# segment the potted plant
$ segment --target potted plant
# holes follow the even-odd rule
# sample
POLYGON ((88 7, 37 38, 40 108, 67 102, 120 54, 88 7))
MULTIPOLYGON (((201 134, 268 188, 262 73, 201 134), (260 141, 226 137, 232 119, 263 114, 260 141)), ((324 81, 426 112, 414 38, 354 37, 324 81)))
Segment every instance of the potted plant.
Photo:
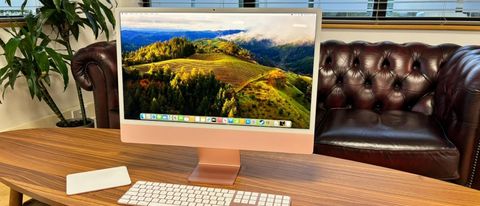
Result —
POLYGON ((51 83, 50 75, 51 71, 60 74, 64 84, 64 90, 69 82, 67 65, 64 56, 48 46, 52 41, 43 31, 37 22, 38 18, 32 15, 25 16, 25 25, 21 28, 12 27, 12 30, 7 30, 12 37, 6 42, 0 39, 0 45, 4 51, 3 55, 7 63, 6 66, 0 69, 0 86, 4 89, 2 93, 2 99, 8 86, 13 90, 18 77, 25 77, 31 97, 33 98, 37 97, 40 101, 44 100, 52 110, 56 114, 60 121, 66 123, 67 121, 52 98, 47 88, 51 83))
MULTIPOLYGON (((50 43, 43 46, 55 51, 56 48, 49 42, 54 42, 58 43, 64 47, 64 52, 60 55, 69 66, 74 53, 72 46, 72 41, 78 41, 81 29, 86 27, 90 28, 96 39, 103 32, 108 40, 110 36, 109 26, 115 27, 115 19, 111 10, 116 5, 116 1, 107 0, 103 1, 97 0, 39 0, 41 5, 35 18, 30 16, 28 21, 25 22, 27 26, 17 32, 12 33, 12 37, 16 36, 19 37, 26 36, 25 32, 32 32, 31 29, 39 29, 41 34, 38 38, 50 43), (56 35, 49 37, 45 34, 43 25, 49 25, 49 27, 56 35)), ((72 127, 89 125, 93 125, 93 120, 87 118, 81 88, 76 85, 80 108, 82 116, 81 120, 66 120, 56 106, 50 103, 54 100, 40 93, 41 97, 34 93, 40 100, 45 100, 52 110, 56 113, 60 120, 56 125, 62 127, 72 127), (50 102, 45 99, 50 99, 50 102)), ((66 87, 67 85, 69 76, 62 73, 62 77, 66 87)), ((11 54, 7 60, 10 66, 17 57, 13 53, 14 58, 10 58, 11 54)), ((59 65, 50 65, 54 71, 60 70, 59 65)), ((8 81, 12 89, 15 82, 8 81)), ((41 82, 46 86, 45 84, 50 82, 43 82, 47 79, 42 78, 41 82)), ((24 0, 23 7, 28 0, 24 0)), ((9 46, 15 46, 12 42, 9 46)), ((13 47, 7 49, 15 50, 13 47)), ((10 0, 6 1, 10 5, 10 0)))

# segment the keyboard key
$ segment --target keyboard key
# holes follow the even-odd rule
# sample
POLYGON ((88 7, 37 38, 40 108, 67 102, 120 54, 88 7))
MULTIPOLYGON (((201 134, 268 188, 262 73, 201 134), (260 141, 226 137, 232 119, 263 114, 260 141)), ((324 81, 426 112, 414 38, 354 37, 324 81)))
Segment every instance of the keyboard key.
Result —
POLYGON ((137 205, 138 201, 134 200, 130 200, 128 203, 128 204, 133 205, 137 205))
POLYGON ((149 203, 144 201, 141 201, 137 203, 139 206, 148 206, 149 203))
POLYGON ((129 200, 130 199, 119 199, 118 202, 120 204, 128 204, 129 200))

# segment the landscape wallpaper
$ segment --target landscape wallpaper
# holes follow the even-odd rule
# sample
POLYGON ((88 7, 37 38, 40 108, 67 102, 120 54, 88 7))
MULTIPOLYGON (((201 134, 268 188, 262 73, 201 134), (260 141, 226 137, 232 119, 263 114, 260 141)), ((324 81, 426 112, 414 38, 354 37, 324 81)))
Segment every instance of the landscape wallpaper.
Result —
POLYGON ((276 14, 252 14, 146 13, 127 13, 121 15, 121 32, 125 119, 139 119, 140 113, 175 114, 203 116, 282 120, 291 120, 293 128, 309 128, 315 33, 315 16, 276 14))

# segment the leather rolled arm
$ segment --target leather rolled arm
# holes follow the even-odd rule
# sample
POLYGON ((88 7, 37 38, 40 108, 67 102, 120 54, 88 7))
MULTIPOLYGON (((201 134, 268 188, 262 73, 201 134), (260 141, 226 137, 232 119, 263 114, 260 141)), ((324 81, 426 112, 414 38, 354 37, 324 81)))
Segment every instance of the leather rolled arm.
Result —
POLYGON ((480 189, 480 126, 480 46, 466 46, 457 50, 440 70, 438 74, 438 84, 435 92, 434 111, 435 116, 443 126, 448 137, 456 146, 460 152, 461 161, 460 159, 459 171, 460 177, 457 183, 475 188, 480 189))
POLYGON ((114 40, 110 42, 99 42, 90 45, 77 51, 72 60, 71 70, 75 81, 84 89, 88 91, 93 91, 95 104, 96 120, 97 127, 102 128, 119 128, 118 111, 117 65, 116 54, 116 44, 114 40))

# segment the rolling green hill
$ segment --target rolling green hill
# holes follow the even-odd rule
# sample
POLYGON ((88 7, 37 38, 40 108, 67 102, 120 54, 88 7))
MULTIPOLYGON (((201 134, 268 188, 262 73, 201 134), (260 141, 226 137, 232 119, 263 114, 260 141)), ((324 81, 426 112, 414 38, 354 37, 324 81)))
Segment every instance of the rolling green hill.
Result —
POLYGON ((131 80, 127 85, 130 98, 126 105, 130 105, 130 116, 137 118, 140 112, 169 113, 177 113, 181 111, 185 114, 216 116, 225 116, 264 119, 291 120, 293 128, 308 128, 310 115, 310 99, 312 79, 311 77, 286 71, 278 68, 261 65, 250 58, 250 52, 229 42, 223 41, 201 40, 195 41, 195 52, 187 56, 182 56, 186 52, 172 43, 177 41, 181 43, 186 40, 178 39, 177 40, 154 44, 149 47, 142 48, 138 51, 130 53, 133 61, 128 64, 124 63, 125 69, 130 75, 131 80), (144 57, 140 51, 163 54, 161 55, 154 55, 150 58, 144 57), (146 59, 153 59, 152 63, 136 64, 146 59), (178 54, 171 51, 177 51, 182 57, 172 58, 178 54), (154 74, 154 70, 162 70, 162 72, 154 74), (169 95, 164 96, 160 94, 168 92, 169 95), (202 73, 192 72, 194 69, 202 73), (183 74, 187 74, 184 80, 183 74), (169 47, 165 51, 161 50, 169 47))
POLYGON ((244 89, 242 89, 238 95, 239 106, 239 115, 243 117, 260 117, 268 119, 291 120, 293 128, 309 128, 309 103, 307 107, 303 101, 298 101, 295 97, 301 93, 296 87, 290 84, 281 89, 275 88, 274 86, 270 85, 264 79, 249 83, 244 89))
POLYGON ((232 84, 235 88, 240 89, 251 81, 262 77, 263 74, 275 68, 265 66, 247 61, 228 55, 221 53, 211 53, 207 54, 196 54, 186 58, 182 58, 167 60, 159 62, 131 66, 126 69, 131 70, 137 69, 141 72, 147 72, 152 68, 159 69, 167 67, 174 71, 177 71, 183 68, 187 72, 191 71, 194 68, 206 71, 213 71, 217 79, 224 82, 232 84))

